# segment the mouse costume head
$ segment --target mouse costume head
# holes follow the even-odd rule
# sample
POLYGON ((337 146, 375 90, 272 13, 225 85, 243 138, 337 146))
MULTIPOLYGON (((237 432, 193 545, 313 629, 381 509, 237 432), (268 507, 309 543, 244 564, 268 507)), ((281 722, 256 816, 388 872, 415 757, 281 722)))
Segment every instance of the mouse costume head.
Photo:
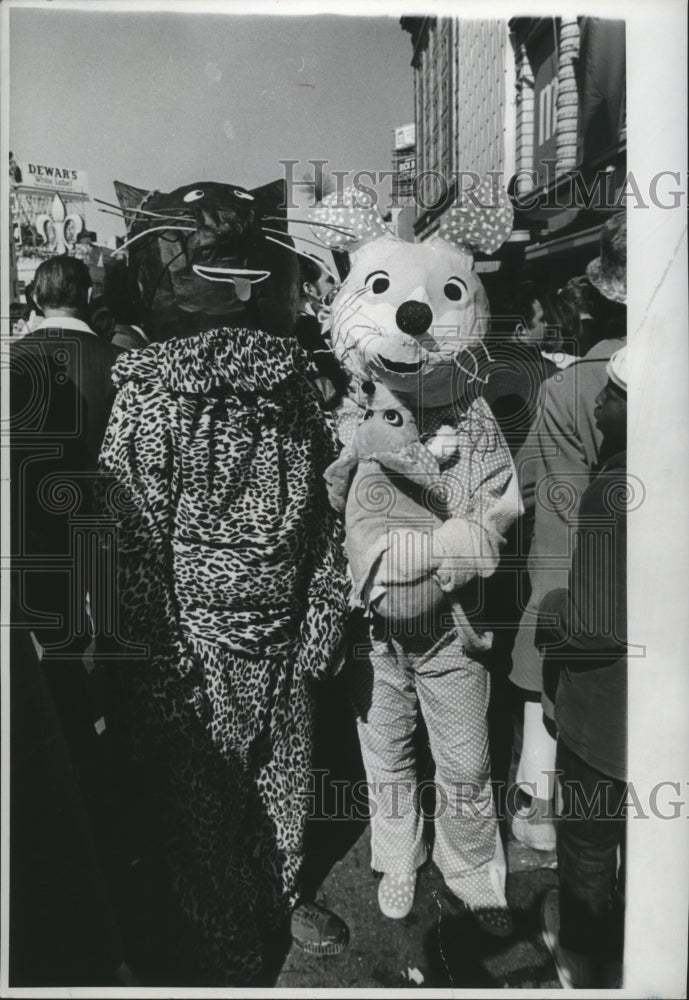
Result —
POLYGON ((186 185, 168 193, 143 190, 116 182, 116 190, 127 227, 127 240, 118 252, 127 252, 133 291, 150 338, 160 340, 222 326, 254 327, 282 337, 291 333, 296 312, 297 292, 297 261, 286 230, 284 180, 250 190, 231 184, 202 182, 186 185))
POLYGON ((418 245, 400 240, 388 231, 375 208, 360 193, 352 190, 327 196, 315 212, 316 222, 337 228, 313 231, 326 246, 350 251, 351 269, 332 305, 331 340, 336 355, 358 384, 372 377, 396 392, 415 395, 422 389, 428 403, 446 401, 458 374, 471 379, 476 377, 480 348, 486 332, 489 311, 486 293, 475 271, 474 251, 493 253, 510 235, 514 213, 505 193, 486 180, 476 190, 466 193, 444 216, 437 235, 418 245))

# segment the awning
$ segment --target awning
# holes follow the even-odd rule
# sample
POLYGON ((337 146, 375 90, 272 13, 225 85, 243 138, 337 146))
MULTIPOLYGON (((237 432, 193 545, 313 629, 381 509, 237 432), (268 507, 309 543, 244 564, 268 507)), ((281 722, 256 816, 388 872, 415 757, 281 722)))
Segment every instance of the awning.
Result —
POLYGON ((574 249, 581 249, 593 244, 597 250, 600 233, 602 227, 599 225, 542 243, 533 244, 525 248, 525 260, 533 260, 548 256, 559 256, 572 251, 574 249))

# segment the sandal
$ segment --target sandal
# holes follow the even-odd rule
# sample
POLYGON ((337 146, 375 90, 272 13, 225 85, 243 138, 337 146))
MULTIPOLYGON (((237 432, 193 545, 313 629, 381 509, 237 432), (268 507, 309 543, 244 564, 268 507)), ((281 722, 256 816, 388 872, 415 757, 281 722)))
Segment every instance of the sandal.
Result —
POLYGON ((417 879, 417 872, 413 872, 401 876, 384 873, 378 887, 378 901, 381 912, 386 916, 392 919, 402 919, 409 914, 413 906, 417 879))
POLYGON ((312 901, 299 903, 292 912, 291 921, 291 933, 294 944, 302 950, 312 955, 319 956, 339 955, 346 949, 349 939, 349 929, 342 919, 324 907, 312 901))
POLYGON ((473 916, 480 929, 489 934, 495 937, 504 938, 511 936, 514 931, 514 926, 511 914, 507 907, 495 906, 490 907, 481 907, 471 910, 473 916))

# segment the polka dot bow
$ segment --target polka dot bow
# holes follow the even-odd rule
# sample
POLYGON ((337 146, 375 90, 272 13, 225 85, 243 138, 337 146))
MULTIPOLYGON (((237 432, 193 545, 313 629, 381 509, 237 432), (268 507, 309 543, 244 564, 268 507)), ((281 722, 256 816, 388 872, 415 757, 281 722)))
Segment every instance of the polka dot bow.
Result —
POLYGON ((348 187, 341 191, 336 191, 327 195, 314 211, 314 222, 319 224, 313 227, 312 231, 322 244, 329 248, 349 248, 356 244, 378 237, 389 232, 376 207, 370 194, 348 187))
POLYGON ((439 236, 456 246, 489 254, 494 253, 507 239, 512 231, 514 215, 511 203, 506 193, 489 178, 484 178, 477 188, 463 193, 458 202, 445 213, 439 229, 439 236))

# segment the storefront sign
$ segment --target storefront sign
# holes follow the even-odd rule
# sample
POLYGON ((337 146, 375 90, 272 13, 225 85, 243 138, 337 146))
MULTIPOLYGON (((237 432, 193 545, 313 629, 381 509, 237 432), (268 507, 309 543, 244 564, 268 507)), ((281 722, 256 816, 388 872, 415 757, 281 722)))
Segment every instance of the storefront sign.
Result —
POLYGON ((405 149, 415 144, 415 123, 411 123, 404 126, 395 128, 395 150, 405 149))
POLYGON ((26 187, 40 188, 70 193, 88 193, 88 177, 86 171, 70 168, 55 164, 44 164, 24 161, 17 164, 21 173, 21 184, 26 187))

